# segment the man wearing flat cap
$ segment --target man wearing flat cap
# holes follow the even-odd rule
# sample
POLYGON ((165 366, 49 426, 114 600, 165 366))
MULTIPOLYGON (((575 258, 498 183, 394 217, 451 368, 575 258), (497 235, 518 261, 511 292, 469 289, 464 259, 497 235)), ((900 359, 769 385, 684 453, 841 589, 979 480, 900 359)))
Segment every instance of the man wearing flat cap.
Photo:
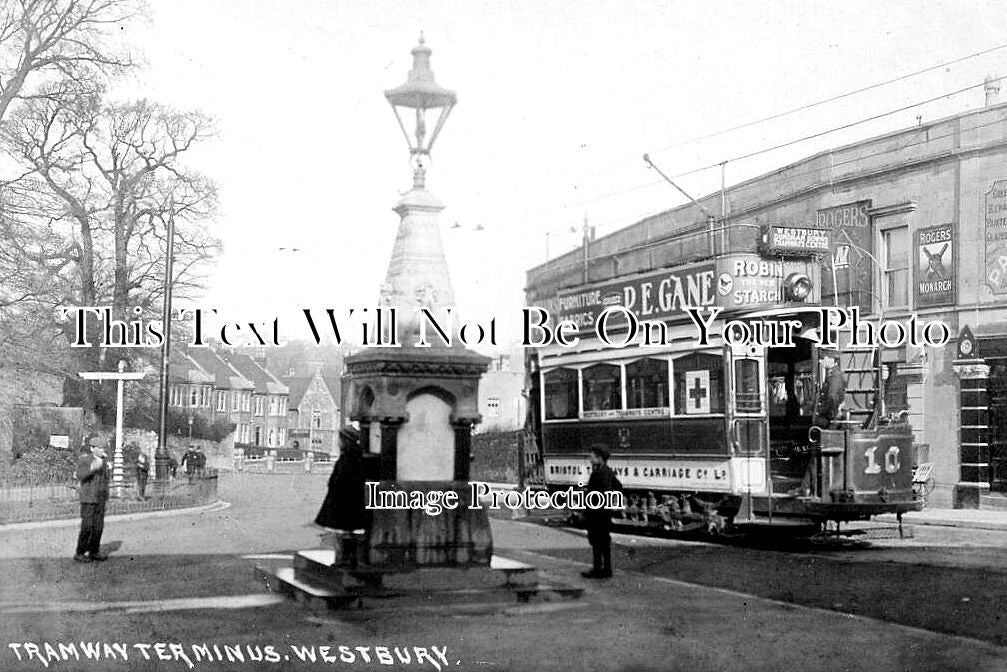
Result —
POLYGON ((356 558, 356 536, 362 536, 367 526, 365 482, 359 432, 350 426, 339 430, 340 456, 335 465, 329 480, 327 494, 315 521, 319 526, 355 533, 349 537, 344 537, 342 553, 342 557, 352 560, 356 558))
POLYGON ((106 505, 109 495, 109 472, 105 448, 106 442, 102 439, 96 438, 82 446, 75 472, 79 483, 78 494, 81 506, 81 525, 74 560, 82 562, 104 561, 108 557, 100 553, 100 543, 103 529, 106 505))
MULTIPOLYGON (((590 544, 593 552, 593 569, 582 573, 585 578, 608 578, 612 576, 611 557, 611 513, 606 509, 593 509, 589 508, 584 511, 590 544)), ((593 446, 590 457, 592 471, 587 484, 586 491, 604 493, 621 490, 622 486, 615 473, 608 465, 609 453, 603 446, 593 446)))

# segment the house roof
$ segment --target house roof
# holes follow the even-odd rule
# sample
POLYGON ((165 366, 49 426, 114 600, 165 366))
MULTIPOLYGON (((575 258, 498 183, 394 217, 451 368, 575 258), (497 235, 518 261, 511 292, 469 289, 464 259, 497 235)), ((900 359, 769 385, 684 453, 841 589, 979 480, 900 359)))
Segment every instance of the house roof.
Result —
POLYGON ((200 366, 183 351, 171 351, 169 358, 169 380, 173 382, 181 382, 207 384, 214 382, 214 377, 200 366))
POLYGON ((324 376, 317 372, 314 376, 288 377, 283 379, 290 390, 288 400, 288 408, 294 409, 298 409, 305 395, 316 378, 322 382, 326 389, 330 397, 338 405, 339 401, 333 394, 333 389, 324 376))
POLYGON ((243 376, 254 383, 254 392, 262 394, 288 394, 287 386, 247 355, 241 354, 229 354, 226 361, 243 376))
POLYGON ((289 391, 288 396, 288 408, 294 409, 298 408, 314 377, 287 377, 282 380, 287 386, 289 391))
POLYGON ((195 347, 186 349, 185 354, 209 374, 213 377, 215 387, 227 389, 244 389, 251 390, 255 388, 254 383, 245 377, 208 347, 195 347))

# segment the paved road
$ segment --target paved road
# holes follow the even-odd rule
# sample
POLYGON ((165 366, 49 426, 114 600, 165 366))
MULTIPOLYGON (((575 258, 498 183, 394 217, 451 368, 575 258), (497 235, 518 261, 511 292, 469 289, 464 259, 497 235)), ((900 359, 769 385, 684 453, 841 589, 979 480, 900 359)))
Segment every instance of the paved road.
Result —
MULTIPOLYGON (((956 637, 938 623, 907 628, 897 609, 875 613, 865 608, 886 583, 865 576, 897 577, 906 594, 919 587, 911 578, 921 571, 948 571, 951 583, 971 570, 913 565, 898 559, 912 549, 889 542, 868 551, 841 550, 812 553, 621 537, 614 580, 586 584, 578 575, 589 555, 581 534, 502 519, 493 520, 495 545, 511 556, 536 562, 546 579, 587 585, 585 598, 501 609, 477 604, 455 609, 433 604, 406 609, 314 613, 270 593, 256 581, 243 555, 281 553, 317 545, 319 531, 308 525, 324 492, 325 475, 246 475, 222 480, 222 494, 232 504, 227 510, 155 519, 109 522, 105 540, 122 544, 109 562, 78 566, 70 558, 76 533, 74 525, 0 532, 0 670, 47 669, 23 644, 34 643, 46 657, 44 643, 103 642, 124 644, 130 660, 105 656, 98 663, 47 658, 49 669, 186 670, 195 653, 191 646, 206 644, 213 660, 193 663, 200 669, 439 669, 518 670, 929 670, 1007 670, 1007 650, 991 628, 956 637), (263 662, 232 664, 216 661, 238 652, 263 656, 263 662), (321 660, 323 646, 335 647, 335 663, 321 660), (312 647, 316 662, 301 662, 305 648, 312 647)), ((977 596, 954 623, 970 623, 978 614, 995 623, 1007 610, 977 596)), ((927 599, 908 593, 900 603, 927 610, 927 599)), ((974 574, 996 579, 1001 570, 988 564, 975 567, 974 574)), ((898 587, 882 590, 886 599, 900 597, 898 587)), ((953 547, 934 542, 952 556, 953 547)), ((991 549, 1002 540, 985 541, 991 549)))

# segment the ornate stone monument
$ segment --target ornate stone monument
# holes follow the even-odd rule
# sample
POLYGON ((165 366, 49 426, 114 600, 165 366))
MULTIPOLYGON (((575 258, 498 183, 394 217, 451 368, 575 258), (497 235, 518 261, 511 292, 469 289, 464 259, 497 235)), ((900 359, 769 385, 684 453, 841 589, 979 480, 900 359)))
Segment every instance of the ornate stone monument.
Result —
POLYGON ((367 348, 347 358, 344 382, 347 417, 360 423, 365 447, 383 493, 455 492, 457 508, 444 508, 434 516, 423 510, 398 508, 374 510, 367 546, 368 560, 373 568, 402 568, 489 565, 493 551, 487 513, 470 500, 469 476, 471 429, 478 421, 478 382, 490 359, 467 350, 456 342, 450 348, 438 336, 428 336, 429 347, 414 347, 424 307, 443 324, 444 308, 454 308, 454 297, 438 225, 438 214, 445 206, 424 187, 431 148, 456 101, 455 93, 437 85, 430 67, 430 50, 422 39, 412 51, 414 63, 405 84, 385 92, 409 144, 414 173, 413 186, 393 209, 401 218, 381 295, 381 305, 396 309, 400 348, 367 348), (411 136, 403 122, 403 113, 415 117, 415 130, 411 136), (433 132, 427 135, 427 118, 435 115, 433 132))

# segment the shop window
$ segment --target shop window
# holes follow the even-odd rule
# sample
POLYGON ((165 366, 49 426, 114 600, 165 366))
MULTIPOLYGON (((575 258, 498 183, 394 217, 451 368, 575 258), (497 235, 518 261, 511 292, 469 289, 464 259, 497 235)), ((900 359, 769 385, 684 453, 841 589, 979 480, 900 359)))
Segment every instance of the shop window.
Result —
POLYGON ((668 408, 669 386, 668 363, 662 360, 652 359, 644 359, 626 365, 627 408, 668 408))
POLYGON ((598 364, 586 368, 582 370, 584 411, 593 411, 614 410, 622 408, 621 397, 622 392, 621 369, 618 365, 606 364, 598 364))
POLYGON ((576 370, 561 368, 544 374, 545 406, 545 416, 547 420, 554 419, 561 419, 576 418, 578 414, 578 395, 577 391, 578 377, 576 370))
POLYGON ((693 415, 722 414, 724 410, 724 369, 722 356, 717 355, 698 353, 674 360, 674 408, 677 415, 693 415))

